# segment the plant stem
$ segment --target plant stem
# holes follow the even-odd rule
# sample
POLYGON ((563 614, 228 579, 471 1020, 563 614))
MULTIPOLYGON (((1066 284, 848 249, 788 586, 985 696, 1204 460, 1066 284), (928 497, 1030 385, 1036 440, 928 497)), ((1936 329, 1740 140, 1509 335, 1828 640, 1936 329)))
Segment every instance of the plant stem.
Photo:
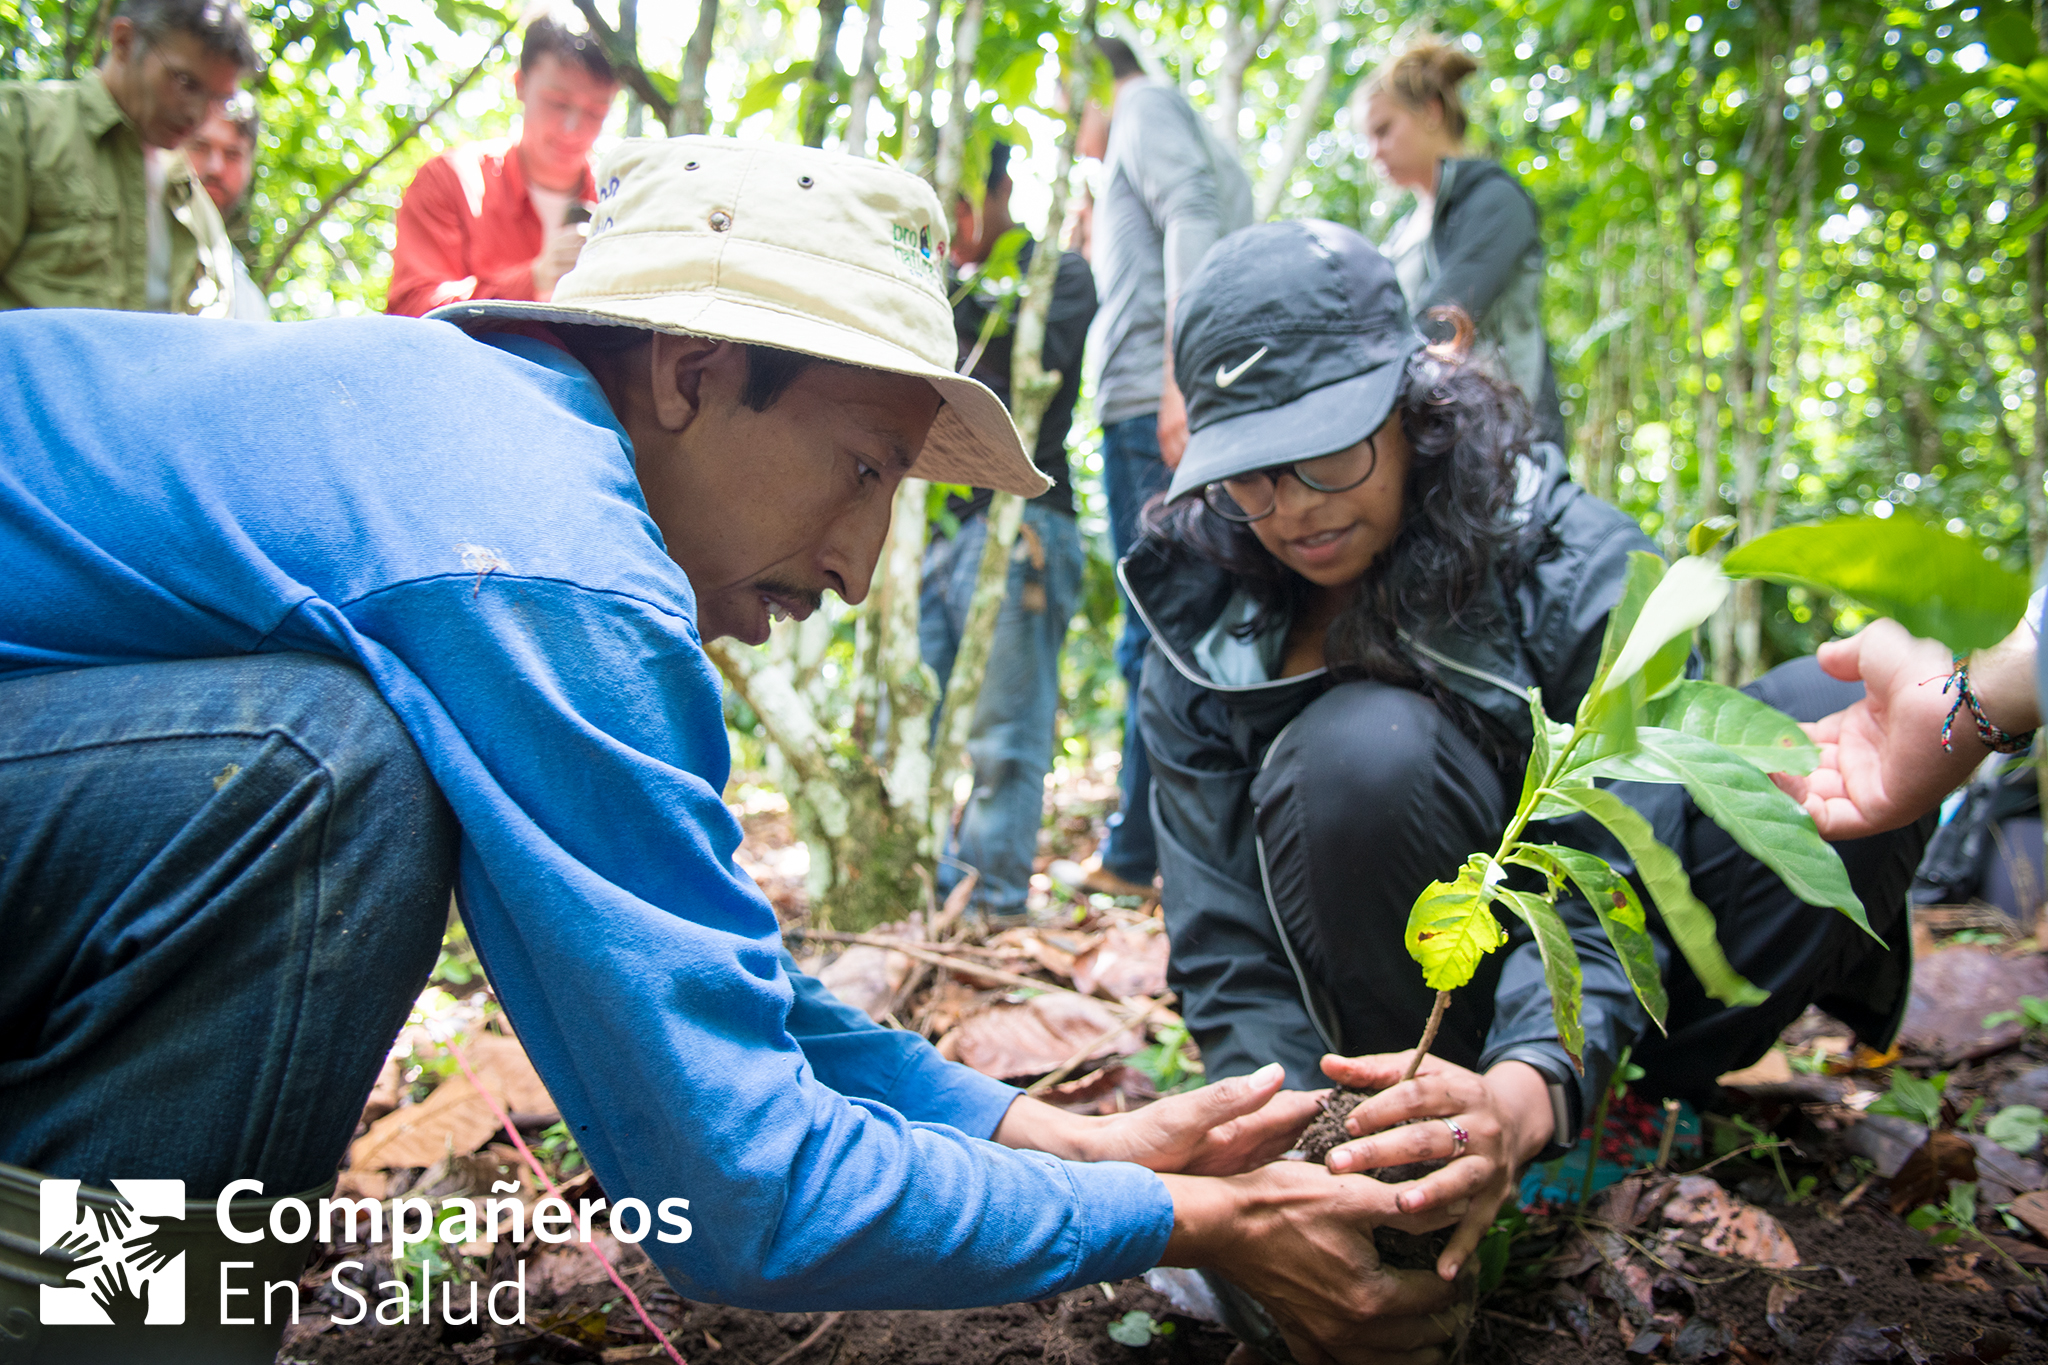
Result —
POLYGON ((1613 1089, 1611 1084, 1603 1090, 1595 1111, 1592 1126, 1592 1135, 1578 1203, 1582 1209, 1589 1203, 1592 1196, 1597 1164, 1613 1089))
POLYGON ((1413 1079, 1423 1061, 1428 1055, 1437 1035, 1451 996, 1450 991, 1444 990, 1437 993, 1423 1036, 1403 1077, 1403 1081, 1413 1079))

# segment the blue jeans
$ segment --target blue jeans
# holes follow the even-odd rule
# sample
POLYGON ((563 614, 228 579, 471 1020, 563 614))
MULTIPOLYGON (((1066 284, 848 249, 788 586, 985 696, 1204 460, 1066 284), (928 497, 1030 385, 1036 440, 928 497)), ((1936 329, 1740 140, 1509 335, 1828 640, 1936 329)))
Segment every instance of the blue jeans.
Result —
MULTIPOLYGON (((1150 635, 1119 586, 1119 600, 1123 603, 1124 626, 1115 654, 1127 687, 1124 746, 1120 778, 1120 810, 1108 820, 1108 834, 1102 850, 1102 866, 1129 881, 1149 886, 1157 870, 1157 855, 1149 802, 1150 784, 1149 760, 1137 725, 1137 694, 1150 635)), ((1166 490, 1172 475, 1160 456, 1156 413, 1123 420, 1103 428, 1104 479, 1114 554, 1120 560, 1134 548, 1141 536, 1140 515, 1147 501, 1166 490)))
POLYGON ((113 1178, 183 1178, 189 1199, 209 1198, 234 1178, 259 1178, 273 1197, 329 1181, 353 1133, 381 1062, 432 968, 446 921, 458 834, 451 814, 404 729, 362 672, 330 659, 282 653, 80 669, 0 680, 0 932, 10 958, 0 988, 0 1161, 104 1186, 113 1178))
MULTIPOLYGON (((981 875, 972 900, 986 915, 1022 915, 1043 818, 1044 778, 1050 769, 1059 702, 1059 659, 1070 620, 1078 603, 1085 560, 1074 516, 1028 503, 1010 562, 1007 592, 996 626, 968 740, 975 785, 938 876, 940 892, 950 891, 964 875, 955 862, 976 868, 981 875), (1026 529, 1036 538, 1044 563, 1036 563, 1026 529)), ((987 533, 986 515, 969 517, 952 539, 933 538, 924 557, 920 606, 920 646, 923 659, 945 686, 959 649, 987 533)))

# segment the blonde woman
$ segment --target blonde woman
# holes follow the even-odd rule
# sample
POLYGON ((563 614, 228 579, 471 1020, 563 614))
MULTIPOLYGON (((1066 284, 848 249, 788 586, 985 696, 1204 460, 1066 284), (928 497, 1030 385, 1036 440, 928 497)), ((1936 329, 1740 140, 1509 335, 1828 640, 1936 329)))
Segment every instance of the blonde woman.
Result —
POLYGON ((1529 400, 1540 437, 1566 447, 1566 433, 1540 310, 1544 257, 1537 206, 1521 182, 1492 159, 1469 157, 1465 143, 1468 120, 1457 88, 1478 66, 1463 50, 1426 42, 1410 49, 1376 74, 1366 89, 1362 127, 1370 154, 1386 181, 1416 194, 1416 208, 1399 222, 1381 248, 1393 264, 1412 313, 1420 319, 1439 306, 1456 305, 1478 329, 1471 357, 1481 368, 1519 388, 1529 400))

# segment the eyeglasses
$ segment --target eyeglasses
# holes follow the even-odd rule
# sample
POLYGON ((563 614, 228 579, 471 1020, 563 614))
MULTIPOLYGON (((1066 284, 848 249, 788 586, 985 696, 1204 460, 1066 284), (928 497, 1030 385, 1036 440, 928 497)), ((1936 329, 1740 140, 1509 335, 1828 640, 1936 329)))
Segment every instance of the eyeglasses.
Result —
POLYGON ((1343 493, 1369 480, 1377 470, 1377 442, 1369 435, 1364 442, 1331 454, 1268 467, 1206 485, 1203 490, 1204 502, 1212 512, 1230 521, 1246 525, 1270 516, 1277 504, 1277 480, 1282 474, 1290 473, 1307 488, 1320 493, 1343 493))

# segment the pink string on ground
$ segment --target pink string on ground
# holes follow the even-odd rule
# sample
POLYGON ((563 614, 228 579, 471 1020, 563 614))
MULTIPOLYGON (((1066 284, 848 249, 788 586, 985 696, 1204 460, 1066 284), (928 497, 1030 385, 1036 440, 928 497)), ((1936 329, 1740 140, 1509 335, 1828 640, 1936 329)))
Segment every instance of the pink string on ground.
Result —
MULTIPOLYGON (((504 1107, 480 1079, 460 1045, 451 1038, 448 1044, 463 1073, 478 1092, 483 1096, 521 1156, 532 1170, 547 1195, 559 1198, 559 1186, 549 1178, 544 1168, 529 1150, 504 1107)), ((676 1365, 688 1365, 666 1335, 656 1326, 635 1292, 625 1281, 600 1249, 592 1242, 582 1242, 583 1249, 595 1258, 611 1280, 621 1291, 642 1323, 676 1365)))

